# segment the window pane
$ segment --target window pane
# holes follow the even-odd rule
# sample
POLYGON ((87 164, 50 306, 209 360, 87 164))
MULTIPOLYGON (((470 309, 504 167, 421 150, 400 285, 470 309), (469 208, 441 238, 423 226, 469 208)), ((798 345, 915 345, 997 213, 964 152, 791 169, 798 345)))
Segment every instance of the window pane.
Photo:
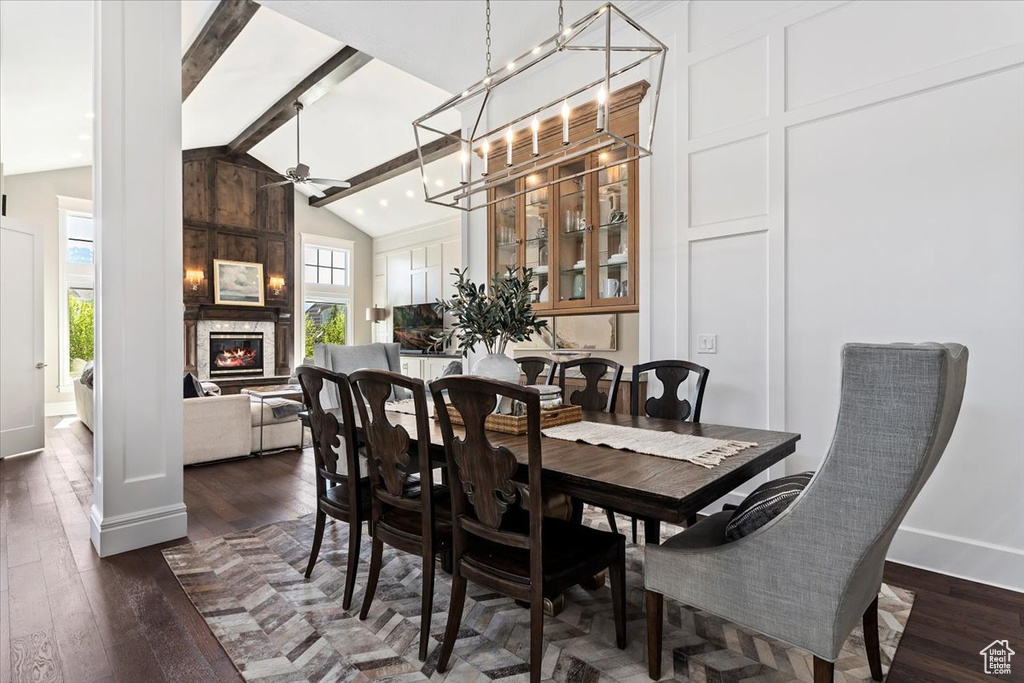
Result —
POLYGON ((316 265, 316 255, 317 251, 316 247, 310 246, 306 246, 304 249, 304 265, 316 265))
POLYGON ((70 369, 73 376, 80 374, 85 362, 94 358, 94 314, 93 293, 91 289, 68 289, 68 320, 70 369))
POLYGON ((331 269, 328 267, 318 267, 318 273, 317 282, 320 284, 331 284, 331 269))
POLYGON ((94 241, 94 235, 93 218, 86 216, 67 214, 66 224, 67 234, 68 239, 90 241, 94 241))
POLYGON ((89 241, 68 240, 68 263, 75 264, 92 264, 94 261, 93 246, 93 242, 89 241))
POLYGON ((322 267, 331 267, 331 250, 324 248, 319 248, 318 251, 318 265, 322 267))
POLYGON ((304 278, 305 282, 310 283, 315 283, 317 280, 317 267, 308 265, 304 269, 305 273, 304 278))
POLYGON ((345 344, 347 340, 346 336, 347 318, 347 305, 335 303, 310 300, 305 300, 304 307, 305 358, 313 357, 313 346, 320 343, 345 344))

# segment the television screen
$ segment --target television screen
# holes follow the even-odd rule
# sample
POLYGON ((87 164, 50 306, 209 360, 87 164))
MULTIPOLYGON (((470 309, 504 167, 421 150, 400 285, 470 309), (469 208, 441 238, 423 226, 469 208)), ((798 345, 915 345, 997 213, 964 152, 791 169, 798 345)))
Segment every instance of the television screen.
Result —
POLYGON ((439 353, 443 350, 439 340, 444 328, 442 316, 435 311, 433 304, 423 304, 393 307, 393 335, 394 341, 399 343, 402 350, 408 350, 421 351, 425 353, 439 353))

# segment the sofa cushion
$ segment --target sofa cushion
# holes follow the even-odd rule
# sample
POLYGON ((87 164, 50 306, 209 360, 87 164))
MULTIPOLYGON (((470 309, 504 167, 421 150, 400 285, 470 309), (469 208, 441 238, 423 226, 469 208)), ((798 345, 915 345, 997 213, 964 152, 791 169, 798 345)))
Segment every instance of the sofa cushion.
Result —
POLYGON ((725 528, 725 541, 734 541, 749 534, 768 523, 786 509, 802 492, 813 477, 814 472, 810 471, 780 478, 765 483, 758 487, 737 507, 725 528))
POLYGON ((186 373, 183 378, 183 399, 202 397, 206 395, 201 384, 196 376, 192 373, 186 373))
POLYGON ((251 426, 256 427, 260 426, 260 413, 262 408, 264 425, 290 422, 299 420, 298 414, 303 408, 302 403, 281 398, 266 399, 262 404, 258 399, 252 399, 250 408, 251 416, 251 426))
POLYGON ((84 386, 93 389, 94 379, 94 361, 88 361, 86 364, 80 376, 81 382, 84 386))

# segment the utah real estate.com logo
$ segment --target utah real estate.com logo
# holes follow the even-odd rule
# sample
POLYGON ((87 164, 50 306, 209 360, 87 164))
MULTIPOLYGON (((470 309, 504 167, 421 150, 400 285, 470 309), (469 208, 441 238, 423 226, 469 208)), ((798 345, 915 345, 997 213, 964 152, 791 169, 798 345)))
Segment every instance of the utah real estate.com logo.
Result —
POLYGON ((1005 675, 1011 673, 1011 657, 1016 653, 1010 649, 1009 644, 1007 640, 995 640, 980 652, 984 660, 984 673, 994 675, 1005 675))

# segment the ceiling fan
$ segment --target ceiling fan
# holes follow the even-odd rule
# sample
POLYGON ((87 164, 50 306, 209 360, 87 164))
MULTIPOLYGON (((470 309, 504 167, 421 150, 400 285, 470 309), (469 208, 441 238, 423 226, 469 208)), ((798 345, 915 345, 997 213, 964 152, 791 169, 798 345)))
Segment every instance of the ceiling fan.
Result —
POLYGON ((261 190, 286 185, 290 183, 297 185, 307 185, 319 199, 327 195, 316 186, 334 187, 341 189, 350 188, 350 183, 340 180, 325 178, 309 177, 310 168, 299 161, 300 155, 300 113, 304 106, 297 99, 293 105, 296 112, 296 150, 297 160, 295 166, 287 169, 284 174, 280 174, 285 180, 267 184, 260 187, 261 190))

